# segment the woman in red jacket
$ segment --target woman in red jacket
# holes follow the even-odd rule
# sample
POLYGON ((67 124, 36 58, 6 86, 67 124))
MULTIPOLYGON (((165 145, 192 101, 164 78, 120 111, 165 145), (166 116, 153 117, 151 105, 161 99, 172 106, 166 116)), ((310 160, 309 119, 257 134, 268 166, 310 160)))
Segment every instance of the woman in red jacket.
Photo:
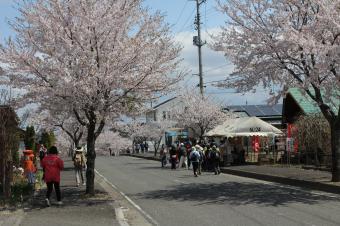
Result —
POLYGON ((42 168, 45 170, 45 175, 44 179, 47 185, 46 202, 47 206, 50 206, 50 196, 52 192, 54 187, 56 193, 57 199, 57 203, 58 205, 62 205, 61 199, 60 186, 60 171, 63 170, 64 166, 64 162, 59 158, 57 148, 53 145, 49 150, 48 155, 44 158, 43 159, 41 163, 42 168))

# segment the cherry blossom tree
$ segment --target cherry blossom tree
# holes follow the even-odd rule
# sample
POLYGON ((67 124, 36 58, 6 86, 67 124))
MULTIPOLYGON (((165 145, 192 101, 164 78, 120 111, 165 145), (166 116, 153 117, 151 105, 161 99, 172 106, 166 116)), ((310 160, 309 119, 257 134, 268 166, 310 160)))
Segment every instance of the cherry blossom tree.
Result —
POLYGON ((165 135, 166 130, 174 126, 175 124, 173 121, 165 120, 164 121, 158 122, 157 121, 149 122, 143 125, 144 136, 148 139, 147 140, 152 142, 154 150, 154 156, 156 156, 160 146, 162 140, 165 135))
MULTIPOLYGON (((38 109, 32 109, 28 113, 28 117, 27 124, 31 125, 35 125, 40 130, 51 130, 60 129, 70 138, 72 142, 71 146, 74 148, 79 146, 81 141, 82 143, 86 135, 86 131, 84 126, 79 123, 75 117, 72 111, 70 111, 69 107, 58 104, 60 103, 56 103, 48 106, 39 106, 38 109)), ((72 152, 69 153, 72 155, 72 152)))
POLYGON ((213 128, 228 119, 232 115, 228 115, 222 111, 221 106, 217 105, 210 96, 203 96, 195 91, 187 91, 179 97, 182 101, 181 102, 180 107, 174 108, 171 113, 173 120, 177 122, 178 126, 191 129, 193 131, 194 135, 198 137, 202 140, 204 133, 208 130, 213 128))
POLYGON ((108 153, 108 149, 110 148, 115 151, 119 151, 125 149, 131 144, 131 140, 127 138, 120 136, 118 132, 114 132, 110 130, 106 130, 108 131, 104 131, 98 138, 96 144, 97 142, 97 147, 101 149, 102 153, 102 154, 107 155, 108 153))
POLYGON ((107 122, 121 113, 136 108, 157 94, 162 94, 171 90, 173 85, 183 76, 176 68, 180 61, 178 58, 181 48, 174 42, 169 30, 169 26, 163 22, 163 16, 159 13, 152 14, 141 4, 142 0, 74 0, 70 1, 60 0, 41 0, 31 1, 21 0, 18 5, 20 16, 11 24, 17 35, 14 40, 9 39, 5 46, 0 47, 0 60, 11 74, 11 80, 15 87, 25 89, 26 93, 22 97, 25 103, 39 103, 43 106, 49 106, 52 99, 68 107, 80 124, 86 128, 87 140, 87 178, 86 193, 94 195, 95 142, 107 122))
POLYGON ((227 87, 236 88, 242 92, 250 91, 259 85, 269 88, 275 87, 275 91, 270 92, 271 97, 270 102, 275 102, 291 87, 298 87, 315 102, 328 122, 331 128, 332 158, 332 181, 340 181, 340 108, 339 104, 340 92, 340 0, 246 0, 242 1, 236 0, 218 0, 219 10, 227 15, 226 24, 215 38, 214 49, 225 53, 226 57, 235 64, 235 71, 221 85, 227 87))

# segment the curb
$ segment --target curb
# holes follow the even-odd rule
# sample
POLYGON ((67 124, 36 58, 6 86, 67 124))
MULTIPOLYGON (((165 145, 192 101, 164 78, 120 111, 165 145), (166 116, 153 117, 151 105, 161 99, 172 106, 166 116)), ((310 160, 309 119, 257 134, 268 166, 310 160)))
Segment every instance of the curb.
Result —
MULTIPOLYGON (((289 185, 304 188, 326 192, 338 194, 340 194, 340 187, 335 185, 322 183, 318 182, 302 180, 282 177, 278 176, 264 174, 260 174, 252 172, 237 170, 226 168, 221 168, 221 172, 227 174, 261 180, 272 182, 289 185)), ((128 156, 146 159, 150 160, 159 161, 159 160, 154 157, 150 157, 131 154, 125 156, 128 156)))
POLYGON ((121 191, 113 184, 109 181, 99 172, 95 168, 95 174, 98 176, 96 180, 101 187, 113 198, 118 195, 120 198, 114 200, 118 202, 113 206, 115 211, 116 216, 116 220, 117 220, 120 226, 126 226, 135 225, 146 226, 159 225, 152 217, 145 212, 136 204, 125 194, 121 191), (130 211, 136 212, 131 223, 128 217, 124 213, 124 209, 130 211))
POLYGON ((318 182, 302 180, 283 177, 256 173, 238 170, 229 169, 225 168, 221 168, 221 172, 225 173, 238 176, 251 178, 256 179, 283 184, 305 188, 309 189, 316 190, 333 193, 338 194, 340 194, 340 187, 335 185, 327 184, 318 182))

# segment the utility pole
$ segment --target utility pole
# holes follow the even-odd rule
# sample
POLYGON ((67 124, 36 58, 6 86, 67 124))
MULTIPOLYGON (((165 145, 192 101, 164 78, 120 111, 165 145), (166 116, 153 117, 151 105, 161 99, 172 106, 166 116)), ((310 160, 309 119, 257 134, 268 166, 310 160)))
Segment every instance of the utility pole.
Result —
POLYGON ((206 42, 202 42, 201 38, 200 23, 201 25, 200 18, 200 5, 206 1, 207 0, 195 0, 196 2, 196 10, 197 12, 194 24, 196 25, 195 27, 197 31, 197 36, 194 36, 193 39, 193 44, 197 46, 198 48, 199 67, 199 82, 200 92, 203 97, 204 91, 203 77, 202 66, 202 54, 201 47, 206 44, 206 42))

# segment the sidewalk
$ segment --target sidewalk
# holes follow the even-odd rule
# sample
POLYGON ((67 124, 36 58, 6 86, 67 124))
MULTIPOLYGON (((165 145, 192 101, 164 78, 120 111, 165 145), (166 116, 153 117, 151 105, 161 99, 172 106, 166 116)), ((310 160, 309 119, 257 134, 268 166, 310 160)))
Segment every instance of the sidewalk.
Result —
POLYGON ((49 225, 47 226, 74 225, 84 226, 103 225, 103 226, 110 225, 119 225, 115 215, 114 201, 109 194, 108 195, 99 184, 98 179, 95 180, 96 196, 90 198, 85 196, 85 186, 76 187, 75 175, 72 162, 69 160, 65 160, 65 168, 61 176, 61 188, 63 205, 59 207, 56 204, 56 199, 54 191, 51 197, 51 207, 46 207, 45 200, 46 187, 36 194, 31 204, 31 207, 24 210, 24 215, 20 225, 25 226, 42 226, 49 225))
MULTIPOLYGON (((297 186, 310 189, 323 191, 340 194, 340 182, 331 182, 331 172, 309 169, 304 169, 300 166, 270 165, 242 165, 240 166, 221 167, 221 171, 224 173, 267 181, 280 183, 295 186, 297 186)), ((138 154, 131 154, 131 156, 143 158, 153 160, 159 161, 159 156, 155 157, 149 152, 150 153, 138 154)))

